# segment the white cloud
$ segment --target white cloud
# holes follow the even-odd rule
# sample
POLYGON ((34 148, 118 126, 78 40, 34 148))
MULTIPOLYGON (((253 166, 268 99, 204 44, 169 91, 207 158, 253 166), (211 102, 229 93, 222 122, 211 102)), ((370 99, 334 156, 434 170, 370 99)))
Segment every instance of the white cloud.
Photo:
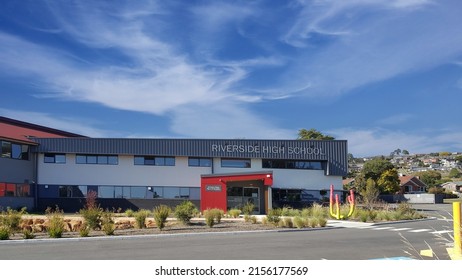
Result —
POLYGON ((451 5, 435 4, 429 1, 419 1, 333 1, 311 2, 303 7, 296 21, 283 38, 285 42, 306 49, 294 62, 289 71, 285 74, 284 85, 294 87, 311 82, 313 87, 302 92, 307 95, 329 96, 348 93, 352 89, 417 71, 422 71, 452 62, 462 51, 462 37, 458 35, 462 19, 457 11, 451 5), (326 42, 318 46, 310 37, 315 34, 326 42))
POLYGON ((112 132, 99 129, 93 126, 91 120, 82 118, 81 119, 65 117, 58 117, 58 116, 40 112, 26 111, 13 110, 2 108, 0 108, 0 115, 5 117, 14 119, 30 123, 48 127, 82 135, 90 137, 105 137, 112 132))
POLYGON ((348 142, 348 151, 356 157, 384 155, 388 155, 398 148, 408 150, 411 154, 438 152, 445 151, 449 148, 455 149, 449 152, 462 150, 462 144, 453 144, 456 143, 462 143, 462 133, 456 132, 435 130, 422 132, 421 134, 395 130, 395 131, 377 128, 373 129, 362 129, 344 128, 330 131, 327 134, 335 135, 337 139, 346 139, 348 142))
POLYGON ((384 125, 398 125, 398 126, 412 119, 414 115, 403 113, 402 114, 398 114, 394 115, 388 117, 377 121, 377 124, 384 125))

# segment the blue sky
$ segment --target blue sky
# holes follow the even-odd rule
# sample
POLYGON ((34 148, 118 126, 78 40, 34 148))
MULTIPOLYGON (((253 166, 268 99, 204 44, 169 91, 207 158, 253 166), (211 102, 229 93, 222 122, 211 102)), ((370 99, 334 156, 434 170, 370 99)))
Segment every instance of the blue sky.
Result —
POLYGON ((461 1, 402 0, 226 1, 30 1, 2 0, 0 6, 0 115, 95 137, 230 138, 265 139, 295 139, 300 128, 313 128, 340 139, 348 140, 350 153, 356 156, 386 155, 398 148, 414 153, 424 153, 445 151, 462 152, 462 5, 461 1))

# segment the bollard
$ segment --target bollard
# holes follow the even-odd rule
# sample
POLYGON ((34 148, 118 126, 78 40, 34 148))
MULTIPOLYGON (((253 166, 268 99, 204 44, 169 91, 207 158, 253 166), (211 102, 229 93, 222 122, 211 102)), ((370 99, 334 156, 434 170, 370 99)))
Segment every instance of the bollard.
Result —
POLYGON ((461 245, 461 203, 459 202, 453 202, 453 215, 454 235, 454 254, 459 256, 462 254, 461 245))

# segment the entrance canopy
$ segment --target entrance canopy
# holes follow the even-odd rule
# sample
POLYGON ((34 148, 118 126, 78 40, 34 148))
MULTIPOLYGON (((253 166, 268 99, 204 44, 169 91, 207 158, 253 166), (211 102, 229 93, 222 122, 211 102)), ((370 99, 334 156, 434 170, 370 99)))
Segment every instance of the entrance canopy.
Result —
POLYGON ((273 184, 273 175, 270 170, 269 172, 245 173, 219 174, 201 175, 201 211, 214 208, 222 209, 226 212, 230 209, 249 202, 253 203, 258 214, 265 214, 271 204, 269 187, 273 184))

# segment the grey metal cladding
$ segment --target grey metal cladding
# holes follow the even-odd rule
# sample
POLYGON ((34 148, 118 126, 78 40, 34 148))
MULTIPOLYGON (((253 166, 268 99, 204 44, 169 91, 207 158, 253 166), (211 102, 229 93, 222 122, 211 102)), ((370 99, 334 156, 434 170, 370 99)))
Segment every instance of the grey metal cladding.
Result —
POLYGON ((328 162, 328 168, 327 175, 339 175, 343 176, 347 174, 347 140, 262 140, 240 139, 144 139, 122 138, 33 138, 39 144, 37 151, 43 153, 51 152, 56 153, 104 154, 113 155, 134 155, 181 156, 232 158, 252 158, 275 159, 316 160, 328 162))

